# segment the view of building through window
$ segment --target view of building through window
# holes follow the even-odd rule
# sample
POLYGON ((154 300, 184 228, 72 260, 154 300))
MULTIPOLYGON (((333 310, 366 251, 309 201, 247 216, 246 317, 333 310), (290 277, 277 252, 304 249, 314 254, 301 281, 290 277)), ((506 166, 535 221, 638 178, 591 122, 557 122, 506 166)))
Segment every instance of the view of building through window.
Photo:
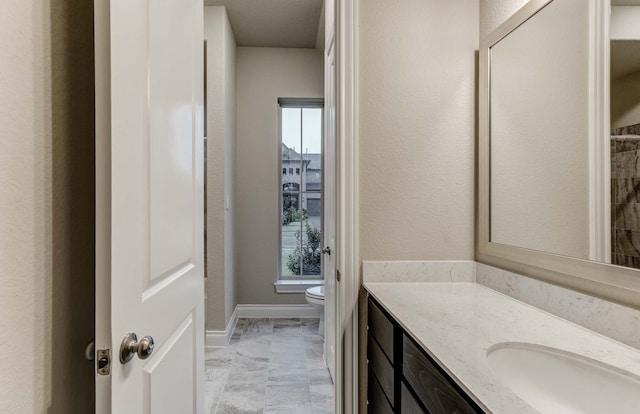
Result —
POLYGON ((322 226, 322 108, 301 108, 283 107, 281 115, 281 137, 282 155, 281 200, 282 204, 281 217, 281 270, 283 278, 320 277, 322 256, 321 250, 322 226))

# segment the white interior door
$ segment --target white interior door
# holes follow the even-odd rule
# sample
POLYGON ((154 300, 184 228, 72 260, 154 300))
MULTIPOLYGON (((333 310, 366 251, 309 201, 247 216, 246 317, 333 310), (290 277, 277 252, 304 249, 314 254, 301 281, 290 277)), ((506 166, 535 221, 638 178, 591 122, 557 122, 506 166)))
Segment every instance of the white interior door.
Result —
POLYGON ((323 180, 324 186, 323 194, 324 200, 324 226, 323 233, 325 246, 330 247, 331 255, 324 254, 323 271, 325 286, 325 359, 331 375, 335 383, 336 365, 336 328, 340 325, 337 321, 336 307, 338 290, 336 284, 336 257, 338 253, 336 246, 336 149, 335 86, 335 54, 332 40, 327 48, 327 54, 325 62, 325 113, 324 166, 324 176, 323 180))
POLYGON ((203 0, 95 0, 96 84, 96 320, 96 349, 111 349, 110 375, 96 375, 96 412, 169 414, 203 413, 204 292, 203 276, 203 0), (147 360, 136 354, 127 364, 119 360, 121 343, 127 333, 136 333, 139 341, 147 335, 153 338, 155 346, 147 360))

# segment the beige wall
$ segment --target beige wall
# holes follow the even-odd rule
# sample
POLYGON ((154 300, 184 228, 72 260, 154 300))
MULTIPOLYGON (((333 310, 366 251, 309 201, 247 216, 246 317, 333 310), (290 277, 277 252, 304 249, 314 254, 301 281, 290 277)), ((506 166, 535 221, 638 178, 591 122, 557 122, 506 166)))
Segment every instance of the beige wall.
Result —
POLYGON ((235 247, 235 203, 236 199, 235 182, 236 136, 236 42, 224 7, 205 7, 204 18, 205 37, 207 41, 207 238, 207 330, 225 330, 237 303, 237 297, 235 275, 236 262, 235 247))
POLYGON ((237 49, 237 149, 236 178, 237 191, 238 303, 251 304, 305 303, 304 294, 275 294, 273 284, 277 278, 279 253, 278 236, 280 229, 278 183, 280 173, 278 123, 278 97, 323 97, 323 55, 315 49, 243 48, 237 49))
MULTIPOLYGON (((611 109, 611 128, 619 128, 640 123, 640 72, 635 72, 614 79, 612 74, 610 103, 611 109)), ((640 6, 612 6, 611 15, 611 31, 610 36, 613 48, 631 44, 626 42, 638 42, 640 38, 640 27, 637 23, 640 18, 640 6)), ((612 67, 630 62, 624 62, 625 58, 629 60, 628 52, 618 57, 612 52, 612 67), (617 57, 620 62, 613 61, 617 57)))
MULTIPOLYGON (((362 260, 401 260, 474 259, 474 180, 476 61, 478 46, 478 1, 401 0, 403 1, 368 0, 360 2, 359 101, 360 111, 359 160, 360 200, 360 256, 362 260)), ((366 412, 366 307, 362 305, 359 317, 359 393, 360 411, 366 412)))
POLYGON ((510 17, 519 9, 526 4, 530 0, 480 0, 480 15, 479 19, 480 23, 479 28, 479 39, 482 40, 489 34, 510 17))
POLYGON ((611 85, 611 128, 619 128, 640 123, 640 73, 637 72, 619 79, 612 80, 611 85))
POLYGON ((362 260, 445 259, 474 259, 474 171, 476 56, 478 45, 478 1, 405 0, 392 2, 376 0, 360 2, 360 68, 359 72, 360 104, 360 254, 362 260))
POLYGON ((41 414, 93 413, 93 364, 84 359, 84 349, 94 330, 93 295, 94 237, 93 42, 93 1, 63 0, 52 2, 11 0, 3 2, 0 19, 0 330, 0 413, 41 414))

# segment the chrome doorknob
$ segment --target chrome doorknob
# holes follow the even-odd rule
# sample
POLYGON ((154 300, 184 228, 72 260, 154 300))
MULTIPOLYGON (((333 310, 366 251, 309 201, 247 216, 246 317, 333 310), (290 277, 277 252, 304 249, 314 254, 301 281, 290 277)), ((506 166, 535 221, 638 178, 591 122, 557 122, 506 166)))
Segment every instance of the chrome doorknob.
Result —
POLYGON ((120 351, 120 362, 124 364, 130 362, 133 358, 134 354, 137 354, 139 358, 143 360, 148 358, 153 353, 154 347, 154 339, 150 336, 146 336, 138 342, 136 333, 128 333, 124 338, 121 344, 120 351))
POLYGON ((331 255, 331 251, 332 251, 330 247, 328 246, 322 249, 322 251, 323 254, 331 255))

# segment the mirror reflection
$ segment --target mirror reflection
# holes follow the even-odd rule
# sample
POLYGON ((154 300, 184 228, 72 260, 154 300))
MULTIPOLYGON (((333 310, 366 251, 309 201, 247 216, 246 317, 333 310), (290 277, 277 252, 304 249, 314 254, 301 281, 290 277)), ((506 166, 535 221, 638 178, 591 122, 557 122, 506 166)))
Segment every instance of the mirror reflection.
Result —
POLYGON ((583 0, 553 0, 523 24, 505 36, 490 49, 490 242, 640 269, 640 0, 615 0, 611 2, 610 35, 610 127, 595 131, 593 124, 594 59, 591 5, 583 0))
POLYGON ((611 40, 610 44, 611 68, 610 72, 611 86, 610 108, 611 112, 611 230, 612 234, 611 257, 613 264, 640 269, 640 164, 640 91, 640 1, 613 1, 611 19, 611 40))
POLYGON ((491 177, 491 241, 509 245, 582 258, 589 258, 589 151, 587 139, 589 132, 588 115, 589 51, 589 9, 583 0, 554 0, 524 23, 491 47, 490 90, 491 177))

